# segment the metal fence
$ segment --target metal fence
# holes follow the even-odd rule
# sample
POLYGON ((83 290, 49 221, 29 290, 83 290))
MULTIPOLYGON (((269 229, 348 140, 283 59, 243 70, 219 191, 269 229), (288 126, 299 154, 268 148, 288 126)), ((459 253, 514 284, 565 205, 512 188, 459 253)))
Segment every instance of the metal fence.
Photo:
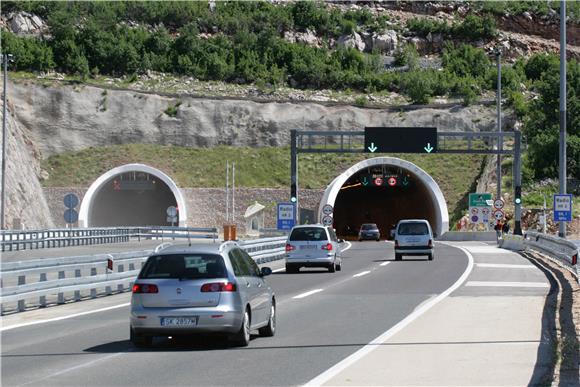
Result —
MULTIPOLYGON (((72 257, 50 258, 4 263, 0 271, 1 277, 0 314, 10 311, 24 311, 27 307, 34 306, 44 307, 49 304, 62 304, 68 301, 77 301, 87 298, 94 298, 103 293, 107 295, 116 292, 124 292, 130 289, 141 267, 149 255, 166 247, 167 243, 162 243, 154 250, 148 250, 129 252, 72 257)), ((260 264, 284 258, 286 237, 276 237, 237 242, 239 246, 245 250, 260 264)))
POLYGON ((2 252, 11 251, 86 245, 127 242, 144 239, 187 238, 218 239, 217 228, 166 227, 160 226, 152 226, 150 227, 118 227, 96 228, 79 228, 36 230, 0 231, 0 247, 2 252))
POLYGON ((529 231, 524 236, 523 244, 525 248, 537 251, 547 256, 554 261, 571 272, 578 279, 580 279, 577 261, 578 259, 578 246, 567 240, 554 236, 536 232, 529 231))

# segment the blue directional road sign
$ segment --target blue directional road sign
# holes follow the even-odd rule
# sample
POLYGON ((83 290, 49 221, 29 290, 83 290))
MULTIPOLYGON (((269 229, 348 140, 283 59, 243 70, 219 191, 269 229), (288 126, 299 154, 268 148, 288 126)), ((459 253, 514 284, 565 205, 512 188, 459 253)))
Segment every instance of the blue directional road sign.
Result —
POLYGON ((63 201, 66 208, 74 208, 78 205, 79 201, 78 197, 75 194, 71 193, 70 193, 65 195, 63 201))
POLYGON ((277 208, 277 230, 290 230, 295 225, 296 213, 296 207, 294 203, 278 203, 277 208))
POLYGON ((77 222, 78 218, 78 212, 75 210, 71 208, 68 209, 64 211, 64 219, 66 223, 73 223, 77 222))
POLYGON ((572 221, 572 194, 555 194, 554 197, 554 221, 564 221, 568 222, 572 221))

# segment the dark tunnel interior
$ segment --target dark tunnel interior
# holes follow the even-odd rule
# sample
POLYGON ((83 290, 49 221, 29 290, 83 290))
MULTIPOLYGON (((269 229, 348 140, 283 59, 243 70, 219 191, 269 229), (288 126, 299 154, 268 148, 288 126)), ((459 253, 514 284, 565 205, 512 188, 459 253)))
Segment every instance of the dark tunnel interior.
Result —
POLYGON ((363 169, 351 177, 341 188, 334 205, 334 226, 339 236, 348 239, 357 238, 359 229, 363 223, 377 223, 382 239, 390 239, 390 232, 399 220, 412 218, 427 219, 430 223, 433 229, 436 229, 436 208, 431 194, 423 182, 411 172, 395 166, 381 165, 363 169))
MULTIPOLYGON (((142 172, 128 172, 113 177, 105 184, 100 189, 94 196, 89 216, 89 227, 129 226, 172 225, 168 222, 166 210, 170 206, 177 206, 176 199, 170 188, 160 179, 150 174, 142 172)), ((178 226, 178 220, 174 224, 178 226)))

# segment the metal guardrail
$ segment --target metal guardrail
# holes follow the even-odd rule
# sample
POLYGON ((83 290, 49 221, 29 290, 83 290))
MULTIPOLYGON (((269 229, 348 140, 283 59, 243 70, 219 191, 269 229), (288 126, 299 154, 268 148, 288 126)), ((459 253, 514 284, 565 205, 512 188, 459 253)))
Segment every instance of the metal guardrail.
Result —
MULTIPOLYGON (((70 300, 78 301, 85 297, 95 298, 99 293, 99 289, 104 289, 105 295, 130 290, 135 279, 148 256, 166 247, 168 243, 162 243, 156 249, 130 252, 84 256, 40 259, 6 263, 2 265, 0 272, 1 276, 0 315, 5 313, 4 307, 8 303, 16 303, 15 310, 24 311, 27 306, 27 301, 35 300, 35 305, 42 307, 47 306, 47 296, 56 296, 56 304, 62 304, 70 300), (90 291, 89 295, 82 295, 81 291, 90 291)), ((286 237, 276 237, 237 242, 239 246, 248 252, 257 263, 261 264, 283 258, 285 254, 286 237)))
POLYGON ((567 240, 558 237, 536 232, 530 231, 525 234, 523 243, 526 248, 534 250, 546 255, 554 261, 571 272, 580 281, 580 273, 579 266, 577 263, 579 251, 578 246, 567 240))
POLYGON ((148 227, 118 227, 96 228, 79 228, 36 230, 0 230, 0 248, 2 252, 23 250, 99 244, 127 242, 132 240, 173 238, 208 239, 217 240, 219 231, 215 228, 170 227, 158 226, 148 227))

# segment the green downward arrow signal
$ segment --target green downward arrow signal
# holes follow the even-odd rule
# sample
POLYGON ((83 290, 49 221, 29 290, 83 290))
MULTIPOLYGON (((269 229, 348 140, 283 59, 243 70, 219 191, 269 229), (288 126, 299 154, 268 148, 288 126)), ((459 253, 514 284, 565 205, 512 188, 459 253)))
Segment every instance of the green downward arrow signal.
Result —
POLYGON ((364 177, 362 181, 362 183, 364 186, 368 185, 368 182, 366 177, 364 177))
POLYGON ((430 143, 429 142, 425 148, 424 146, 424 150, 428 153, 432 153, 431 152, 434 148, 432 147, 430 143))

